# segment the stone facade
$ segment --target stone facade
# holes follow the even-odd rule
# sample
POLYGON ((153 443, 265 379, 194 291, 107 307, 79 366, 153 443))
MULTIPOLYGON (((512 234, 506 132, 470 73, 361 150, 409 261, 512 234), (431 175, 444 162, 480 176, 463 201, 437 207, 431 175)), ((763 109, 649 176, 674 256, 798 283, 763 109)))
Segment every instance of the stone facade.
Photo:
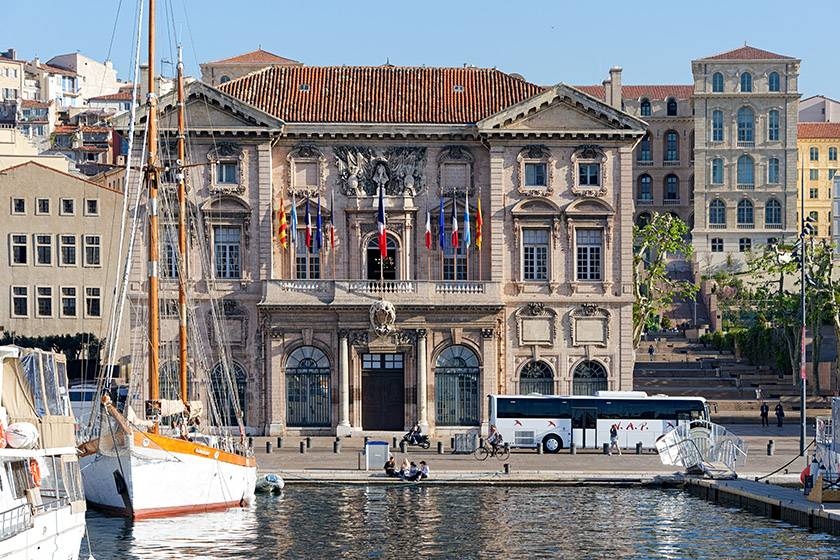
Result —
POLYGON ((258 50, 228 58, 200 64, 201 74, 201 80, 213 86, 219 85, 261 69, 272 66, 303 66, 300 62, 280 57, 259 48, 258 50))

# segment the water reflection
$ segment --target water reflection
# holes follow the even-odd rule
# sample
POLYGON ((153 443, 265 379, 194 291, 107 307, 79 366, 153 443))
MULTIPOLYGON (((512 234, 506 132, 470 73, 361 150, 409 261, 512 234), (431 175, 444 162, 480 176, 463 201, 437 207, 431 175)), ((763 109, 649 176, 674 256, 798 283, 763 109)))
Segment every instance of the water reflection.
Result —
POLYGON ((369 487, 290 486, 279 496, 260 496, 255 507, 171 519, 131 521, 90 512, 88 518, 91 543, 96 559, 134 559, 239 558, 251 560, 297 558, 421 557, 428 558, 588 558, 597 559, 640 558, 711 559, 736 557, 742 560, 765 558, 836 558, 840 540, 697 500, 680 491, 625 488, 501 487, 438 487, 418 486, 397 488, 369 487))

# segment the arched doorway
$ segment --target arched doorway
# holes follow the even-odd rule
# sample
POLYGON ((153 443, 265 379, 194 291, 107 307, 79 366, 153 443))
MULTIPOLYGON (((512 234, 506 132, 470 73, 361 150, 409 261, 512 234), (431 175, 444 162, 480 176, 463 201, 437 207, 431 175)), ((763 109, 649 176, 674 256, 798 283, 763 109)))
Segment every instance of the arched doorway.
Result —
POLYGON ((462 345, 453 345, 442 350, 435 363, 435 397, 436 425, 441 426, 474 426, 479 424, 479 389, 480 373, 478 356, 469 348, 462 345))
POLYGON ((229 365, 227 375, 224 366, 221 362, 215 366, 211 374, 211 383, 214 402, 221 417, 221 425, 234 426, 238 424, 236 420, 237 414, 237 408, 241 412, 244 425, 246 416, 246 382, 247 376, 243 367, 234 362, 229 365), (231 394, 227 379, 228 374, 236 392, 235 396, 231 394))
POLYGON ((367 257, 367 280, 378 280, 381 278, 385 280, 396 280, 396 258, 397 254, 396 245, 393 239, 388 235, 386 241, 387 255, 384 260, 382 259, 379 246, 379 240, 378 236, 374 236, 369 241, 366 249, 367 257))
POLYGON ((524 366, 520 372, 520 394, 530 394, 553 395, 553 381, 551 367, 543 361, 531 361, 524 366))
POLYGON ((603 365, 594 361, 582 361, 575 369, 573 375, 573 395, 593 396, 598 391, 603 390, 607 390, 607 373, 603 365))
POLYGON ((304 346, 292 351, 286 363, 287 417, 287 425, 293 427, 330 427, 330 362, 326 355, 318 348, 311 346, 304 346))

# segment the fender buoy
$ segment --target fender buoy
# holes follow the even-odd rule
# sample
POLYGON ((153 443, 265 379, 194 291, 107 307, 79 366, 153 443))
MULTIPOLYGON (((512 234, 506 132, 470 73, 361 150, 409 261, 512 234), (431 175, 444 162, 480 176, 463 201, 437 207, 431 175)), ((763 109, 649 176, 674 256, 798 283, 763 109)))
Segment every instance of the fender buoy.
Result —
POLYGON ((803 484, 805 483, 805 477, 810 475, 810 465, 809 465, 801 472, 800 479, 803 484))
POLYGON ((0 448, 4 448, 7 446, 7 442, 5 430, 1 422, 0 424, 0 448))
POLYGON ((39 465, 35 459, 30 459, 30 471, 31 479, 33 487, 40 487, 41 483, 41 478, 39 465))

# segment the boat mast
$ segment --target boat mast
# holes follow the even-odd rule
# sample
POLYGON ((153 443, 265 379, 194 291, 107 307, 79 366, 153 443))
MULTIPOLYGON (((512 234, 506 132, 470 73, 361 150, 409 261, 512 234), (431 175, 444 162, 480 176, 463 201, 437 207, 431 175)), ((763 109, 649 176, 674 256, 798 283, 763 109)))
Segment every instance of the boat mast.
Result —
POLYGON ((181 47, 179 44, 178 48, 177 81, 177 105, 178 125, 177 148, 177 166, 176 176, 178 183, 179 217, 178 222, 178 242, 179 246, 178 265, 179 307, 179 367, 181 394, 182 401, 188 407, 187 362, 187 326, 186 303, 186 229, 185 225, 186 217, 185 175, 184 171, 185 155, 185 111, 184 100, 183 67, 181 55, 181 47))
POLYGON ((158 286, 159 257, 158 210, 158 175, 155 167, 157 150, 157 103, 155 85, 155 0, 149 0, 148 67, 148 109, 147 113, 148 125, 148 149, 146 169, 146 177, 149 190, 148 257, 148 303, 149 323, 148 330, 149 398, 151 402, 147 402, 147 418, 154 420, 153 433, 159 434, 160 403, 158 371, 159 373, 159 329, 158 286))

